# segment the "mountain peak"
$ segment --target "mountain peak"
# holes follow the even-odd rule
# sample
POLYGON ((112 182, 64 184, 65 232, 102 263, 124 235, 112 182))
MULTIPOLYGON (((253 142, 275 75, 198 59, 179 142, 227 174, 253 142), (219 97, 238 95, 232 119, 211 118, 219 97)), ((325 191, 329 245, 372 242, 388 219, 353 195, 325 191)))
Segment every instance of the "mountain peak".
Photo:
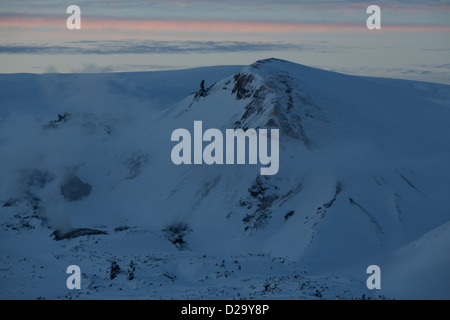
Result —
POLYGON ((186 109, 186 102, 181 105, 183 115, 187 112, 197 113, 193 110, 214 109, 217 113, 217 108, 230 110, 227 115, 229 119, 226 123, 231 124, 235 128, 279 128, 283 139, 291 138, 300 140, 308 148, 312 146, 313 142, 308 132, 308 128, 315 122, 322 118, 318 105, 314 101, 302 88, 301 81, 296 73, 298 65, 294 63, 274 58, 261 60, 243 68, 238 72, 216 83, 210 87, 204 97, 199 98, 198 94, 192 97, 186 109), (234 105, 232 112, 229 106, 234 105))
POLYGON ((263 59, 258 60, 252 64, 251 65, 252 67, 256 67, 256 68, 264 64, 273 63, 286 63, 293 64, 292 62, 285 60, 277 58, 271 57, 273 58, 269 58, 263 59))

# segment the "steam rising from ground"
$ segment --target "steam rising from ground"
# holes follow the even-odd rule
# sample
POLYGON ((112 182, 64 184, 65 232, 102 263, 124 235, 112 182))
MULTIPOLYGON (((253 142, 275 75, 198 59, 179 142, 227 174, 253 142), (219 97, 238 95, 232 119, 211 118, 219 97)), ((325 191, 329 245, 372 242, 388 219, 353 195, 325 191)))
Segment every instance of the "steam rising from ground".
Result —
MULTIPOLYGON (((29 107, 27 112, 6 106, 0 109, 0 200, 39 200, 39 214, 46 216, 54 228, 62 230, 69 230, 71 226, 70 213, 75 214, 76 207, 63 197, 61 187, 73 177, 79 176, 83 182, 96 180, 99 176, 94 169, 96 165, 102 167, 107 159, 113 157, 113 153, 119 150, 110 139, 133 141, 136 132, 132 130, 119 138, 115 137, 123 126, 136 125, 152 113, 150 104, 144 101, 136 101, 132 105, 123 97, 110 93, 104 82, 97 85, 98 95, 77 95, 76 89, 69 95, 56 113, 38 107, 29 107), (109 145, 111 153, 105 156, 97 147, 109 145), (115 97, 116 101, 108 105, 112 100, 111 96, 115 97), (61 115, 68 115, 66 119, 61 115), (92 166, 85 166, 88 162, 92 166)), ((52 95, 56 89, 52 87, 42 91, 52 95)))

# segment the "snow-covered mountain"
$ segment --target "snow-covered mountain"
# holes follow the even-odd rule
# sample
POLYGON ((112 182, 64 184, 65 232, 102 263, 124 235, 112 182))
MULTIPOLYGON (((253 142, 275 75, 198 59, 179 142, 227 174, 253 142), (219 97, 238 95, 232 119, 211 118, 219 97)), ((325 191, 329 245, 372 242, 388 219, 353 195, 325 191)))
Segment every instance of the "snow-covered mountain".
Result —
POLYGON ((0 240, 0 298, 99 298, 118 297, 141 298, 267 298, 295 299, 383 297, 392 298, 450 298, 450 241, 448 197, 450 193, 450 86, 402 80, 356 77, 312 68, 276 59, 267 59, 248 66, 216 67, 182 71, 86 75, 0 75, 0 102, 0 240), (279 173, 272 176, 260 176, 260 165, 174 165, 171 160, 171 132, 181 127, 193 132, 194 121, 202 121, 203 129, 280 129, 279 173), (66 267, 72 264, 79 265, 83 273, 83 290, 69 291, 66 287, 66 267), (381 266, 382 290, 369 291, 366 286, 366 268, 373 264, 381 266))

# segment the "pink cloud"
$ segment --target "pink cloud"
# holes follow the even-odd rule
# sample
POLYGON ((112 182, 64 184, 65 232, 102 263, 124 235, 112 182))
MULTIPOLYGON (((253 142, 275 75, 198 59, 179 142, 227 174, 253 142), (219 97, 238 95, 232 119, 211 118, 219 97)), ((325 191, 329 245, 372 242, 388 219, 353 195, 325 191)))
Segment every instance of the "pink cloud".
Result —
POLYGON ((0 19, 0 27, 9 28, 18 27, 27 28, 50 27, 65 27, 66 22, 65 18, 45 17, 37 17, 15 16, 2 16, 0 19))
POLYGON ((122 29, 149 30, 154 31, 197 32, 224 33, 309 33, 314 32, 349 31, 359 27, 351 24, 330 24, 308 23, 262 22, 264 21, 243 21, 221 20, 124 20, 110 20, 97 19, 88 21, 85 28, 100 29, 109 29, 107 28, 122 29))
MULTIPOLYGON (((357 24, 345 23, 322 23, 280 22, 233 20, 142 20, 105 18, 89 18, 82 18, 82 29, 100 31, 123 30, 141 32, 145 31, 166 32, 216 33, 257 34, 281 34, 314 33, 353 32, 366 32, 368 31, 364 23, 357 24)), ((5 16, 0 19, 0 28, 59 28, 63 29, 67 26, 65 18, 43 17, 5 16)), ((450 26, 428 25, 389 25, 383 24, 381 32, 446 32, 450 31, 450 26)))

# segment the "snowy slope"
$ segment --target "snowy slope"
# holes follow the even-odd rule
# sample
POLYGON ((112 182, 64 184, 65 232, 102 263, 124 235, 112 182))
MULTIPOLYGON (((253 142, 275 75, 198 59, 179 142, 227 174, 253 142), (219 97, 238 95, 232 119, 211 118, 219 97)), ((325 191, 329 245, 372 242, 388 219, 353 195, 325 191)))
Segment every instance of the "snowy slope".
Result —
POLYGON ((416 240, 394 252, 385 263, 387 267, 388 273, 384 290, 393 296, 396 296, 402 299, 413 299, 417 298, 417 293, 430 299, 450 299, 449 285, 450 283, 450 273, 448 272, 450 264, 450 258, 448 253, 450 250, 450 223, 447 223, 431 231, 416 240))
POLYGON ((448 298, 450 289, 447 278, 449 228, 444 227, 450 218, 447 201, 450 190, 450 133, 450 86, 399 80, 358 77, 329 72, 270 58, 245 67, 219 67, 185 71, 100 75, 1 75, 0 139, 0 196, 2 297, 51 298, 59 297, 202 298, 357 298, 363 296, 398 298, 448 298), (173 130, 183 127, 193 132, 193 123, 198 120, 203 121, 203 129, 256 128, 280 128, 280 170, 275 176, 260 176, 260 165, 173 165, 170 156, 174 143, 169 140, 173 130), (80 265, 89 286, 78 292, 69 292, 65 287, 65 268, 72 263, 80 265), (365 286, 366 268, 372 264, 380 265, 387 289, 369 292, 365 286), (434 253, 408 247, 412 241, 437 248, 434 253), (124 270, 117 278, 110 279, 113 260, 124 270), (426 276, 427 281, 417 281, 405 295, 403 283, 426 276), (207 84, 204 94, 196 93, 203 78, 207 84), (414 265, 410 273, 398 270, 414 265), (127 279, 134 265, 133 279, 127 279))

